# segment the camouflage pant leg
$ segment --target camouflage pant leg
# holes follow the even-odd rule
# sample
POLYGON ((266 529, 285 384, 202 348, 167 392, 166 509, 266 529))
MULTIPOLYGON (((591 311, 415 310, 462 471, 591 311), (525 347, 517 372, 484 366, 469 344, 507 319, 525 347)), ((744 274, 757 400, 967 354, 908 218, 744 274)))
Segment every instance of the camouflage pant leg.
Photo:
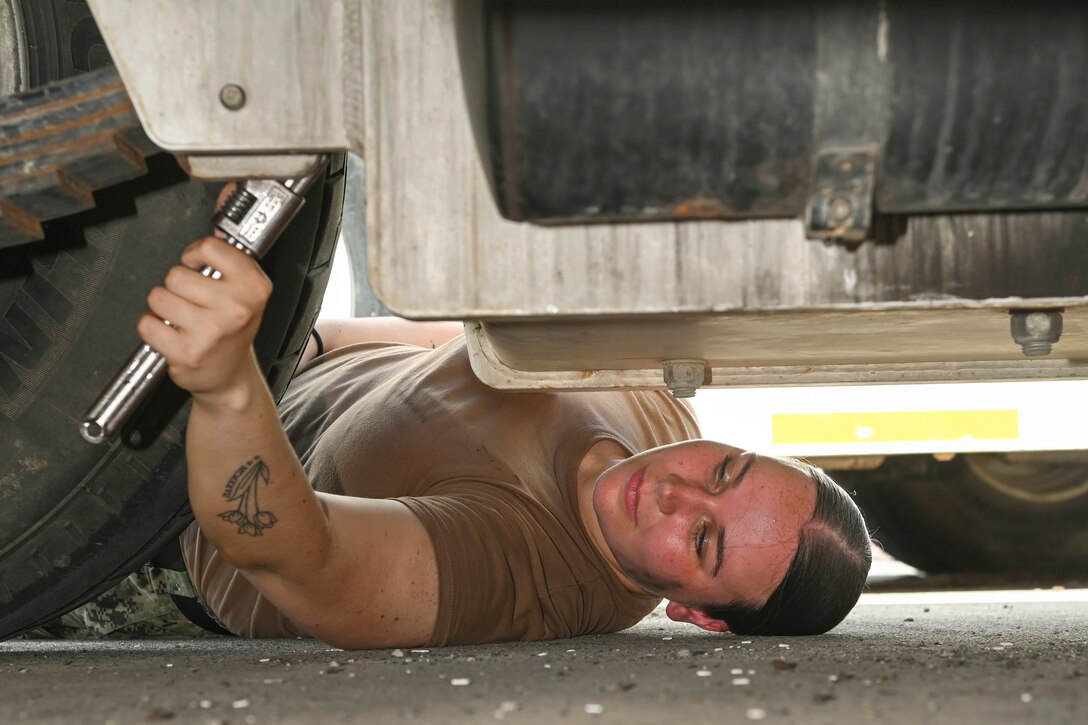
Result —
POLYGON ((170 595, 196 596, 191 583, 184 573, 161 569, 147 565, 127 577, 114 587, 87 603, 55 620, 24 634, 26 638, 96 639, 185 638, 217 636, 192 623, 176 606, 170 595))

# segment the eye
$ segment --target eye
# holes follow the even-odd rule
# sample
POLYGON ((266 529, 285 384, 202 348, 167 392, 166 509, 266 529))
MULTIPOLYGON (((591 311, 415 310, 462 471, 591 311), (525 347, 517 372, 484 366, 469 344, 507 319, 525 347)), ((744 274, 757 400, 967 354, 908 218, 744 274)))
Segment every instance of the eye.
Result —
POLYGON ((734 456, 730 454, 725 456, 722 461, 718 464, 714 470, 713 481, 715 493, 721 490, 725 481, 727 469, 729 465, 733 460, 734 456))
POLYGON ((704 521, 696 536, 695 546, 697 555, 701 560, 703 556, 703 551, 708 532, 709 524, 704 521))

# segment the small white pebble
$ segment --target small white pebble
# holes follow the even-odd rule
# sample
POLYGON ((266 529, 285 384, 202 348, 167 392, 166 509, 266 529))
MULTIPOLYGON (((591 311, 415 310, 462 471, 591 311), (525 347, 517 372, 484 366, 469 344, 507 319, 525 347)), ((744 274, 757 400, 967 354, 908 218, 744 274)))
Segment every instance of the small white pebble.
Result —
POLYGON ((829 681, 832 682, 837 682, 839 679, 838 675, 834 674, 828 676, 829 681))
POLYGON ((1006 647, 1010 647, 1015 645, 1011 642, 1002 642, 1001 641, 1000 646, 1006 647))
POLYGON ((569 653, 573 653, 577 650, 573 649, 567 649, 566 652, 569 653))
POLYGON ((740 643, 742 644, 750 644, 753 642, 750 640, 745 640, 740 643))
POLYGON ((687 658, 691 656, 691 651, 687 648, 681 648, 676 652, 676 656, 680 658, 687 658))
POLYGON ((261 663, 266 663, 270 661, 270 658, 262 658, 258 660, 261 663))
POLYGON ((995 651, 1004 651, 1005 647, 1003 646, 993 646, 991 649, 995 651))
POLYGON ((712 673, 710 670, 702 669, 696 672, 697 677, 710 677, 712 673))
POLYGON ((396 649, 391 653, 393 657, 395 657, 400 658, 405 656, 405 653, 400 649, 396 649))
POLYGON ((356 673, 354 672, 349 672, 348 674, 348 678, 354 678, 356 677, 356 673))
POLYGON ((467 686, 471 684, 471 680, 468 678, 452 678, 449 683, 453 686, 467 686))
POLYGON ((504 720, 508 714, 515 712, 519 709, 518 703, 511 701, 505 701, 494 711, 493 715, 496 720, 504 720))
POLYGON ((751 675, 755 675, 756 673, 757 672, 753 669, 749 669, 747 672, 747 674, 751 675))
POLYGON ((548 655, 548 653, 546 652, 541 652, 536 654, 536 656, 540 657, 544 657, 548 655))
POLYGON ((547 669, 551 669, 551 664, 546 664, 548 663, 544 664, 544 668, 547 669))
POLYGON ((264 679, 262 683, 267 685, 271 684, 278 684, 283 682, 283 680, 279 678, 275 678, 273 679, 264 679))
POLYGON ((749 708, 746 712, 747 718, 753 720, 761 720, 765 719, 767 714, 765 709, 760 708, 749 708))
POLYGON ((732 668, 730 672, 731 675, 742 675, 744 671, 740 668, 732 668))
POLYGON ((242 709, 248 707, 251 702, 247 699, 240 699, 232 702, 232 709, 242 709))
POLYGON ((723 651, 723 648, 721 647, 718 647, 714 648, 714 650, 715 652, 719 652, 723 651))
POLYGON ((210 709, 213 703, 209 700, 206 699, 199 702, 199 706, 203 709, 210 709))
POLYGON ((673 638, 670 636, 664 636, 663 638, 662 636, 662 641, 671 641, 673 638))
POLYGON ((1033 696, 1029 692, 1025 692, 1020 695, 1020 700, 1024 703, 1029 703, 1033 701, 1033 696))
POLYGON ((736 686, 744 686, 750 684, 750 679, 746 677, 737 677, 732 679, 732 684, 736 686))
POLYGON ((785 643, 777 645, 779 648, 790 649, 790 645, 788 644, 783 644, 785 643))
POLYGON ((415 653, 420 654, 429 653, 429 649, 413 649, 412 648, 411 653, 415 653))
POLYGON ((603 714, 604 710, 603 705, 595 703, 587 703, 584 707, 584 712, 591 715, 598 715, 603 714))

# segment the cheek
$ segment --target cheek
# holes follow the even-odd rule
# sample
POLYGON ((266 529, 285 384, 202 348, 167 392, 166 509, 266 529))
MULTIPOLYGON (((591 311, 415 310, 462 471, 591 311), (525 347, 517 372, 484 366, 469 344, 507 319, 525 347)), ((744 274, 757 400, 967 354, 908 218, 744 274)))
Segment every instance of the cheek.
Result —
POLYGON ((674 525, 663 525, 656 528, 645 539, 642 543, 645 548, 647 557, 660 562, 662 565, 674 568, 683 563, 693 554, 688 555, 691 547, 687 531, 674 525))

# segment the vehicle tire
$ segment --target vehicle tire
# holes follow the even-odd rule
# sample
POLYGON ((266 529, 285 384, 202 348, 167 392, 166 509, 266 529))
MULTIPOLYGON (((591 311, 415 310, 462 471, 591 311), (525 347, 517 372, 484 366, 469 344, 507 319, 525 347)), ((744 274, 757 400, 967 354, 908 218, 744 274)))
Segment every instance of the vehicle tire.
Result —
MULTIPOLYGON (((98 447, 82 440, 78 428, 84 412, 139 342, 134 328, 150 287, 159 282, 187 243, 208 233, 219 185, 192 181, 167 153, 146 159, 147 175, 96 192, 92 209, 45 224, 43 240, 0 249, 0 639, 37 626, 85 602, 138 567, 184 528, 191 519, 186 496, 183 432, 187 408, 184 394, 168 385, 156 393, 119 440, 98 447)), ((338 157, 310 192, 301 213, 261 264, 275 285, 255 347, 277 397, 284 390, 318 312, 337 237, 344 190, 343 155, 338 157)), ((25 32, 25 64, 3 77, 24 79, 30 87, 109 63, 85 4, 68 0, 0 0, 0 12, 14 13, 25 32)), ((50 86, 53 99, 108 79, 108 69, 50 86)), ((129 139, 118 146, 129 155, 142 141, 129 139)), ((98 161, 81 170, 103 168, 98 161)), ((5 196, 0 172, 0 200, 5 196)))
POLYGON ((1088 464, 1055 462, 1053 457, 1021 455, 1014 459, 1003 454, 966 454, 942 463, 929 456, 891 456, 875 471, 838 471, 836 478, 855 495, 875 539, 894 557, 926 572, 1055 575, 1064 576, 1088 574, 1088 464))

